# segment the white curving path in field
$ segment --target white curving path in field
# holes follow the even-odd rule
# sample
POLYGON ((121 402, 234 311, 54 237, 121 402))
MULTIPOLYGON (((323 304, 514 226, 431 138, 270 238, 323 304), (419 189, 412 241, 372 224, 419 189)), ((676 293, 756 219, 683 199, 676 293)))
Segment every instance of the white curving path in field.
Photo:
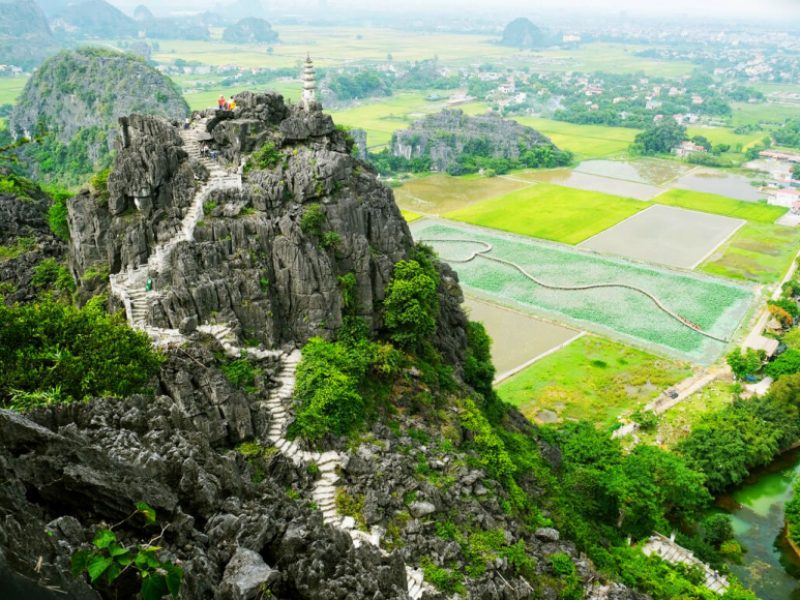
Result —
MULTIPOLYGON (((322 513, 324 523, 346 531, 351 537, 355 546, 370 544, 378 548, 383 555, 387 554, 380 546, 383 529, 374 526, 369 533, 359 530, 353 517, 338 515, 336 507, 336 492, 340 469, 346 465, 346 456, 335 451, 317 452, 302 449, 297 443, 286 438, 296 379, 296 369, 301 357, 298 349, 289 353, 240 347, 235 331, 227 324, 204 324, 197 327, 199 331, 213 336, 220 342, 227 356, 237 358, 246 353, 257 358, 282 357, 282 368, 278 377, 279 386, 262 403, 268 410, 271 417, 266 439, 297 466, 317 465, 320 473, 312 491, 312 499, 322 513)), ((209 172, 209 179, 196 193, 188 210, 182 219, 180 231, 170 240, 158 243, 145 264, 110 276, 111 292, 124 303, 127 318, 131 326, 147 333, 157 348, 183 344, 187 339, 178 330, 153 327, 148 322, 149 297, 157 297, 158 291, 147 292, 145 288, 148 277, 153 277, 165 269, 176 246, 182 242, 193 240, 196 226, 203 219, 203 203, 217 190, 242 188, 241 173, 231 173, 202 153, 199 140, 200 134, 205 131, 206 117, 193 122, 191 128, 180 130, 184 146, 190 158, 202 163, 209 172)), ((424 582, 422 570, 405 565, 408 594, 412 600, 419 600, 425 591, 433 589, 424 582)))
POLYGON ((586 291, 594 289, 613 288, 626 289, 645 296, 661 311, 685 327, 707 338, 727 344, 731 340, 722 338, 703 330, 697 325, 667 307, 654 295, 646 290, 633 285, 622 283, 602 283, 574 286, 551 284, 545 282, 531 274, 518 264, 489 254, 494 250, 491 244, 486 241, 452 238, 444 239, 419 239, 423 243, 466 243, 479 245, 483 248, 472 252, 467 259, 448 259, 447 262, 456 263, 469 263, 477 258, 481 258, 513 268, 526 278, 542 288, 558 291, 586 291))

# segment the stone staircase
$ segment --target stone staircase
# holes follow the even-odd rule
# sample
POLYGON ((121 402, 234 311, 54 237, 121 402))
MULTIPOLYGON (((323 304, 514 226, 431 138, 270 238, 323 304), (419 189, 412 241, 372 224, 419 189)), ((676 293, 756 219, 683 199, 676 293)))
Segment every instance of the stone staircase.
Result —
MULTIPOLYGON (((279 351, 240 347, 236 333, 228 323, 198 325, 198 331, 214 336, 221 344, 227 356, 238 359, 244 352, 256 358, 282 357, 282 369, 278 378, 279 385, 264 402, 271 417, 266 439, 297 466, 317 465, 320 477, 315 483, 312 496, 326 523, 349 533, 356 547, 368 544, 378 547, 383 555, 388 554, 379 547, 384 530, 374 526, 369 533, 358 529, 354 517, 339 515, 336 508, 336 493, 340 470, 346 465, 347 456, 334 451, 320 453, 302 449, 297 442, 288 440, 286 436, 296 379, 296 368, 302 356, 298 350, 288 353, 279 351)), ((178 330, 152 327, 148 322, 149 298, 157 297, 157 292, 147 292, 145 288, 147 278, 164 270, 174 249, 179 243, 192 240, 196 226, 203 217, 203 204, 213 192, 232 187, 242 189, 241 173, 232 174, 211 158, 202 154, 199 136, 205 129, 206 117, 193 123, 191 128, 180 131, 190 158, 203 164, 209 173, 209 179, 197 192, 181 223, 180 231, 171 239, 156 246, 146 264, 110 277, 112 293, 123 301, 130 326, 148 333, 157 347, 182 344, 186 339, 178 330)), ((426 591, 434 591, 424 580, 422 571, 405 566, 409 598, 419 600, 426 591)))

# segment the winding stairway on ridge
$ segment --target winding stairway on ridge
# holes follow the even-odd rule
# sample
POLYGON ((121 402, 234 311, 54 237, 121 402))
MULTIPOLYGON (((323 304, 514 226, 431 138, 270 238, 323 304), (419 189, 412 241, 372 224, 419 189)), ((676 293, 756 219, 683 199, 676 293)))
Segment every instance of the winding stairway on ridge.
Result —
MULTIPOLYGON (((378 548, 383 555, 387 553, 379 546, 384 530, 376 526, 368 533, 357 528, 355 520, 349 516, 341 517, 336 511, 336 491, 340 470, 346 466, 347 456, 336 451, 316 452, 302 449, 297 443, 286 438, 300 354, 298 350, 288 353, 250 348, 242 349, 232 328, 225 324, 203 324, 198 327, 199 331, 212 335, 219 341, 228 356, 239 358, 244 351, 257 358, 272 356, 282 356, 282 367, 278 380, 279 385, 262 404, 269 412, 271 418, 266 440, 298 466, 318 465, 319 473, 311 496, 324 517, 322 522, 346 531, 351 537, 355 546, 370 544, 378 548)), ((111 290, 124 304, 128 321, 133 327, 149 334, 157 348, 181 344, 187 340, 178 330, 153 327, 147 321, 150 298, 156 297, 157 292, 146 292, 147 278, 165 269, 175 247, 182 242, 192 241, 196 226, 203 218, 203 204, 214 191, 227 188, 242 189, 241 175, 228 172, 215 161, 202 153, 199 140, 207 122, 205 117, 192 122, 191 128, 180 131, 189 158, 203 163, 209 173, 209 179, 196 193, 190 206, 182 220, 180 232, 170 240, 157 244, 146 263, 136 268, 110 276, 111 290)), ((422 570, 405 565, 408 594, 412 600, 419 600, 430 587, 424 580, 422 570)))

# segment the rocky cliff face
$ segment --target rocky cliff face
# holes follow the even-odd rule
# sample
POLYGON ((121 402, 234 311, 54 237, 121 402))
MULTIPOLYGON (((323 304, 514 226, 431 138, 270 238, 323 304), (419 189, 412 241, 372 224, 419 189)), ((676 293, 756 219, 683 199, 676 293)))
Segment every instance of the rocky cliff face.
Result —
MULTIPOLYGON (((336 129, 329 116, 285 105, 278 95, 244 93, 237 97, 237 113, 222 113, 208 121, 205 145, 219 155, 219 164, 244 171, 241 188, 213 190, 203 204, 203 215, 191 242, 178 244, 167 261, 151 272, 155 292, 147 305, 149 325, 178 330, 184 323, 227 324, 243 339, 255 340, 270 347, 303 342, 313 336, 331 336, 342 323, 342 294, 339 278, 352 272, 356 279, 355 296, 362 315, 374 328, 381 324, 377 309, 396 262, 408 257, 413 244, 410 233, 392 198, 392 191, 380 184, 370 167, 352 157, 346 136, 336 129), (270 164, 257 165, 246 156, 266 145, 273 154, 270 164), (321 222, 310 226, 309 213, 318 213, 321 222)), ((179 129, 157 118, 133 116, 122 121, 116 161, 108 182, 108 201, 84 193, 70 204, 74 272, 78 277, 94 264, 109 265, 112 273, 122 273, 147 263, 158 243, 173 238, 198 189, 210 179, 206 167, 187 155, 179 129)), ((456 328, 446 343, 454 354, 463 343, 463 329, 456 328)))
POLYGON ((424 157, 430 159, 434 170, 445 171, 456 164, 463 154, 477 154, 482 156, 515 160, 520 159, 521 149, 528 150, 542 145, 557 150, 550 139, 533 129, 492 114, 472 117, 465 114, 460 110, 445 109, 439 113, 429 115, 413 124, 407 129, 396 132, 393 136, 391 150, 393 155, 409 159, 424 157))

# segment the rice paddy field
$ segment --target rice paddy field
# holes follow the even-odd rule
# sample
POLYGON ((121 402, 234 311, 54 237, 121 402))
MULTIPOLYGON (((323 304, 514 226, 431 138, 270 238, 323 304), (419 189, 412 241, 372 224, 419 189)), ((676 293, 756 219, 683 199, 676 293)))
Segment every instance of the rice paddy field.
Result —
POLYGON ((536 117, 518 117, 514 119, 524 125, 532 127, 549 137, 560 148, 573 152, 578 160, 594 158, 599 158, 622 155, 626 155, 628 148, 639 131, 634 129, 604 126, 600 125, 580 125, 536 117))
POLYGON ((773 284, 781 279, 791 265, 800 247, 800 229, 766 223, 748 223, 735 233, 730 240, 720 246, 700 267, 701 271, 714 275, 766 284, 773 284))
POLYGON ((505 195, 468 206, 446 214, 446 218, 509 232, 570 244, 577 244, 646 208, 647 204, 637 200, 543 183, 540 183, 505 195))
POLYGON ((653 199, 655 203, 673 206, 715 214, 723 215, 760 223, 773 223, 785 214, 788 209, 759 202, 751 202, 738 200, 720 195, 681 189, 671 189, 653 199))
POLYGON ((28 76, 21 76, 19 77, 6 77, 0 78, 0 105, 7 104, 14 104, 19 95, 27 82, 28 76))
POLYGON ((713 362, 722 354, 727 344, 706 337, 658 309, 651 299, 633 290, 618 287, 573 291, 547 289, 527 279, 512 267, 477 257, 469 262, 464 262, 485 249, 481 242, 492 245, 491 256, 514 262, 534 276, 551 285, 578 286, 605 283, 629 285, 646 290, 671 310, 710 334, 726 340, 732 338, 756 298, 752 288, 719 279, 691 273, 674 271, 607 257, 559 245, 445 221, 424 219, 411 224, 414 237, 433 246, 442 259, 453 264, 464 287, 479 297, 551 318, 599 333, 660 353, 703 364, 713 362))
POLYGON ((433 215, 439 215, 465 207, 480 201, 507 194, 531 186, 533 182, 520 181, 518 176, 508 177, 483 177, 476 175, 456 177, 443 174, 435 174, 429 176, 411 179, 403 183, 402 187, 394 189, 395 198, 401 209, 433 215))
POLYGON ((729 238, 747 222, 742 220, 669 206, 654 205, 645 210, 583 242, 581 248, 651 263, 686 269, 693 269, 702 262, 721 244, 729 238))
POLYGON ((491 352, 496 371, 496 380, 503 379, 516 370, 545 353, 554 351, 576 339, 581 335, 578 331, 536 318, 522 312, 467 296, 464 305, 470 319, 483 324, 493 341, 491 352))
POLYGON ((606 427, 613 425, 621 414, 629 414, 642 407, 666 389, 689 376, 691 370, 687 363, 661 357, 605 339, 594 336, 585 336, 572 342, 563 349, 535 363, 498 386, 497 391, 501 399, 517 407, 529 418, 541 423, 573 419, 588 420, 606 427))

